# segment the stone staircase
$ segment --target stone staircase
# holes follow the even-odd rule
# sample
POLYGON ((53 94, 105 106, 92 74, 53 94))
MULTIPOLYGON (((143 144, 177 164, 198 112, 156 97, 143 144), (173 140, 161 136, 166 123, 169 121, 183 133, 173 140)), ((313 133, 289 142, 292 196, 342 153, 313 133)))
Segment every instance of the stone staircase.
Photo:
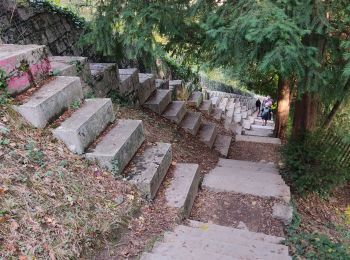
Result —
MULTIPOLYGON (((13 94, 20 93, 32 87, 36 87, 26 94, 27 97, 14 107, 28 123, 37 128, 51 128, 54 137, 64 143, 71 152, 82 155, 86 159, 97 163, 117 176, 123 174, 126 167, 130 162, 131 166, 127 178, 138 187, 145 197, 152 200, 156 195, 158 190, 170 167, 172 156, 171 144, 165 143, 145 143, 143 124, 141 120, 116 119, 111 99, 105 98, 106 94, 112 90, 125 97, 133 99, 158 113, 162 113, 170 119, 179 123, 185 115, 184 102, 175 101, 171 103, 171 90, 156 91, 155 79, 152 74, 141 74, 135 69, 124 69, 118 70, 116 64, 106 63, 90 63, 83 57, 48 56, 45 46, 0 45, 0 68, 10 75, 8 82, 8 91, 13 94), (57 125, 50 124, 59 117, 74 104, 80 106, 57 125), (88 94, 92 91, 95 98, 84 99, 84 95, 88 94)), ((182 217, 187 216, 191 209, 200 182, 198 164, 179 164, 174 167, 174 173, 166 192, 167 202, 170 207, 177 208, 182 217)))

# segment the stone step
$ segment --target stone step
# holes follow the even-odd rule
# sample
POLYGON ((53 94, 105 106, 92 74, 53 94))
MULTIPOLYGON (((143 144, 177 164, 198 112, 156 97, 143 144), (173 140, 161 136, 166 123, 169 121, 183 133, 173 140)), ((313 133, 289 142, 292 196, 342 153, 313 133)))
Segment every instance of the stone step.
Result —
POLYGON ((289 203, 290 199, 290 189, 284 182, 280 175, 273 173, 264 172, 264 173, 247 170, 240 168, 236 169, 221 167, 216 167, 205 176, 202 187, 217 192, 232 192, 252 195, 260 197, 270 197, 283 200, 289 203))
MULTIPOLYGON (((94 96, 99 97, 106 97, 108 93, 112 90, 119 90, 120 86, 119 72, 116 64, 114 63, 92 63, 91 62, 90 67, 92 78, 92 84, 93 88, 94 96)), ((123 94, 125 93, 121 93, 119 94, 123 94)))
POLYGON ((267 143, 272 144, 281 145, 281 141, 279 138, 265 137, 255 136, 241 135, 237 135, 235 139, 235 141, 249 142, 262 143, 267 143))
POLYGON ((139 73, 138 75, 139 77, 139 83, 140 83, 138 91, 138 96, 140 104, 144 104, 146 101, 156 89, 155 78, 156 77, 152 74, 139 73))
POLYGON ((278 168, 272 163, 256 162, 245 161, 228 159, 224 159, 220 158, 218 163, 217 166, 222 167, 236 169, 243 169, 249 171, 259 172, 263 173, 267 172, 272 173, 279 174, 278 168))
POLYGON ((79 154, 83 154, 85 150, 99 135, 106 128, 108 124, 114 121, 115 117, 111 100, 107 98, 101 99, 87 99, 84 104, 67 119, 57 128, 52 131, 55 137, 64 142, 70 151, 79 154))
POLYGON ((269 137, 273 137, 273 131, 269 130, 245 130, 243 135, 252 136, 269 137))
POLYGON ((226 108, 228 104, 229 100, 229 98, 222 98, 218 106, 218 109, 219 107, 222 111, 226 112, 226 108))
POLYGON ((232 110, 231 108, 227 110, 225 114, 225 123, 228 124, 233 123, 234 121, 234 107, 232 110))
POLYGON ((215 108, 217 108, 220 103, 221 99, 220 97, 213 97, 209 99, 212 101, 212 106, 215 108))
POLYGON ((213 108, 211 115, 213 118, 217 120, 221 120, 223 113, 222 109, 218 108, 213 108))
POLYGON ((200 182, 199 164, 192 164, 178 163, 175 167, 170 185, 166 188, 165 194, 168 206, 179 209, 181 217, 187 217, 189 216, 196 196, 198 191, 198 187, 200 182))
POLYGON ((218 235, 214 238, 220 241, 228 242, 236 237, 239 237, 245 240, 258 241, 266 243, 274 244, 278 245, 282 243, 285 239, 283 237, 279 237, 251 231, 218 225, 210 223, 205 223, 193 220, 189 220, 189 226, 203 232, 209 236, 213 236, 218 235))
POLYGON ((247 119, 248 115, 248 112, 246 111, 241 111, 242 119, 247 119))
POLYGON ((252 130, 272 130, 273 132, 274 128, 274 125, 268 125, 264 126, 259 124, 252 124, 251 126, 252 130))
POLYGON ((196 91, 194 92, 193 92, 191 96, 187 102, 188 105, 191 106, 198 108, 199 108, 203 100, 203 95, 200 91, 196 91))
POLYGON ((48 52, 47 48, 43 45, 24 45, 4 44, 0 44, 0 67, 6 74, 11 76, 7 81, 7 89, 10 94, 14 94, 22 92, 30 87, 39 83, 49 75, 50 69, 50 64, 48 58, 48 52))
POLYGON ((143 105, 145 107, 146 107, 155 112, 158 114, 162 114, 167 107, 171 101, 171 91, 169 90, 161 89, 157 89, 151 96, 143 105))
POLYGON ((242 120, 242 114, 240 112, 236 112, 236 109, 234 112, 233 118, 233 122, 236 123, 240 123, 242 120))
POLYGON ((172 159, 172 151, 171 144, 165 143, 156 143, 153 145, 149 146, 142 152, 136 155, 132 161, 132 169, 130 175, 132 177, 131 182, 135 184, 148 199, 152 199, 155 197, 158 190, 170 166, 172 159))
POLYGON ((201 121, 201 113, 191 112, 188 111, 181 122, 181 127, 186 131, 195 136, 198 132, 200 127, 201 121))
POLYGON ((136 91, 138 92, 139 86, 139 80, 138 69, 134 68, 130 68, 132 69, 119 69, 120 87, 120 94, 122 94, 124 95, 131 92, 136 91))
POLYGON ((230 98, 226 107, 226 110, 234 110, 235 108, 235 102, 234 98, 230 98))
POLYGON ((214 254, 195 249, 189 250, 186 248, 181 248, 175 248, 174 249, 164 253, 158 254, 160 253, 144 253, 141 258, 140 260, 171 260, 169 259, 178 260, 234 260, 234 258, 218 254, 214 254))
POLYGON ((172 101, 167 107, 162 115, 168 119, 176 123, 176 124, 180 124, 186 113, 185 104, 187 103, 184 101, 172 101))
POLYGON ((223 157, 227 157, 231 143, 232 139, 232 136, 230 136, 218 134, 215 141, 214 145, 214 149, 220 153, 223 157))
POLYGON ((169 80, 163 79, 155 79, 156 87, 158 89, 167 89, 168 91, 169 87, 169 80))
POLYGON ((82 87, 80 81, 79 77, 55 77, 43 86, 31 96, 27 102, 19 106, 15 106, 15 109, 30 123, 35 127, 42 128, 46 126, 49 122, 59 115, 66 109, 75 101, 80 101, 83 97, 82 87))
POLYGON ((53 75, 62 76, 75 76, 80 77, 82 86, 83 88, 83 92, 86 93, 91 90, 91 86, 89 86, 89 82, 91 85, 92 78, 89 64, 86 57, 72 56, 50 56, 49 59, 51 67, 51 71, 53 75))
POLYGON ((212 109, 212 105, 211 100, 203 100, 202 104, 199 109, 201 112, 206 114, 210 116, 212 109))
POLYGON ((288 256, 288 248, 287 246, 253 239, 243 236, 238 232, 231 232, 228 234, 221 234, 221 232, 209 232, 196 228, 180 225, 175 228, 174 232, 166 232, 164 236, 163 243, 182 243, 191 246, 191 248, 203 247, 204 246, 210 248, 209 252, 218 254, 227 255, 234 257, 257 257, 261 257, 264 259, 271 259, 269 257, 280 259, 286 259, 288 256))
POLYGON ((243 118, 242 123, 243 128, 248 130, 251 129, 251 123, 249 119, 244 119, 243 118))
POLYGON ((200 141, 204 142, 209 148, 212 148, 216 138, 217 134, 217 128, 215 124, 209 123, 202 123, 199 130, 199 133, 198 133, 200 141))
POLYGON ((144 134, 143 125, 141 120, 118 120, 115 126, 98 142, 97 146, 93 149, 89 150, 85 155, 88 160, 97 161, 101 166, 106 168, 110 170, 116 176, 121 174, 125 167, 130 161, 139 148, 142 144, 145 139, 144 134))

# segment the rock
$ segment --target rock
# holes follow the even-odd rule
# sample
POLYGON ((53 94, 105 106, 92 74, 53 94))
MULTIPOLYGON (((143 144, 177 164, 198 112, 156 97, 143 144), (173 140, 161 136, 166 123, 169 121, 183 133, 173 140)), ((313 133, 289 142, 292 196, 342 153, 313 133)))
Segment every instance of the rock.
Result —
POLYGON ((273 207, 273 217, 277 219, 282 221, 285 225, 287 225, 291 223, 293 215, 293 210, 292 206, 282 203, 275 203, 273 207))
POLYGON ((121 205, 124 201, 124 199, 123 195, 118 195, 114 200, 117 206, 121 205))

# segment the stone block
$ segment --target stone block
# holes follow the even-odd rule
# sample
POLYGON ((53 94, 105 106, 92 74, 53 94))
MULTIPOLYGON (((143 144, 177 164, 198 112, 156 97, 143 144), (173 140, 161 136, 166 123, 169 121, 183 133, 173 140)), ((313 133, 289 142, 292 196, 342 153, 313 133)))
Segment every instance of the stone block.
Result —
POLYGON ((146 101, 156 89, 155 80, 155 78, 153 74, 147 74, 139 73, 139 83, 140 81, 138 92, 138 96, 140 104, 142 104, 146 102, 146 101))
POLYGON ((163 116, 172 121, 176 123, 176 124, 180 124, 180 123, 185 115, 186 114, 185 103, 184 101, 172 101, 168 106, 163 114, 163 116))
POLYGON ((232 138, 231 136, 218 134, 215 141, 214 145, 214 149, 222 156, 226 158, 228 155, 229 149, 231 144, 232 138))
POLYGON ((212 104, 211 100, 203 100, 202 104, 199 109, 202 113, 207 114, 209 116, 210 116, 212 109, 212 104))
POLYGON ((92 78, 92 82, 94 95, 97 97, 106 97, 108 93, 112 90, 114 90, 118 91, 120 95, 124 95, 127 93, 122 93, 120 87, 118 71, 116 64, 112 63, 92 63, 91 62, 90 67, 92 78))
POLYGON ((293 210, 292 206, 289 205, 284 203, 275 203, 273 207, 273 217, 281 221, 286 225, 288 225, 291 223, 293 216, 293 210))
POLYGON ((169 89, 169 80, 163 79, 155 79, 156 87, 158 89, 169 89))
POLYGON ((243 120, 243 124, 242 125, 244 129, 249 129, 247 130, 251 129, 251 124, 250 120, 244 119, 243 120))
POLYGON ((116 124, 103 138, 97 145, 95 148, 90 151, 85 155, 88 160, 97 161, 101 166, 106 168, 110 170, 116 176, 120 175, 123 171, 126 166, 130 161, 144 141, 145 139, 144 134, 143 125, 141 120, 118 120, 116 124))
POLYGON ((191 96, 187 102, 188 105, 194 107, 198 108, 201 104, 203 100, 203 96, 201 92, 197 91, 193 92, 191 96))
POLYGON ((143 106, 148 108, 157 113, 158 114, 162 114, 167 107, 171 101, 171 91, 169 90, 157 89, 151 96, 143 105, 143 106))
POLYGON ((70 151, 79 154, 83 154, 85 150, 102 132, 106 128, 108 124, 114 121, 115 117, 112 103, 110 99, 104 98, 106 99, 87 99, 84 104, 67 119, 57 128, 52 131, 55 137, 64 142, 70 151))
POLYGON ((82 89, 79 77, 55 77, 47 83, 32 95, 27 102, 19 106, 15 106, 15 109, 31 124, 35 127, 43 128, 53 119, 59 115, 67 108, 71 105, 73 101, 80 101, 83 97, 82 89))
POLYGON ((181 127, 187 132, 188 132, 193 135, 196 135, 200 127, 201 119, 201 114, 199 113, 191 112, 187 112, 183 119, 181 123, 181 127))
POLYGON ((215 124, 209 123, 202 123, 199 130, 199 133, 198 133, 200 141, 204 142, 209 148, 212 148, 216 138, 217 134, 217 128, 215 124))

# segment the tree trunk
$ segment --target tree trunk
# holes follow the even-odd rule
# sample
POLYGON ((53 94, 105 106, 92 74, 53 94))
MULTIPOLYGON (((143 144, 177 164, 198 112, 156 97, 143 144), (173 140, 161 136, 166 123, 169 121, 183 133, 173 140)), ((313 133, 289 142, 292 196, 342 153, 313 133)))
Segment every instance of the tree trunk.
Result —
POLYGON ((336 102, 333 107, 331 111, 327 117, 323 125, 323 126, 325 129, 329 129, 330 126, 341 105, 341 101, 336 101, 336 102))
POLYGON ((295 103, 295 108, 293 120, 292 138, 297 139, 305 133, 314 131, 317 125, 318 112, 319 104, 319 100, 318 96, 314 93, 307 92, 303 94, 301 99, 297 99, 295 103))
POLYGON ((287 138, 286 137, 286 133, 289 116, 290 106, 290 95, 291 97, 290 81, 280 76, 278 82, 278 101, 277 106, 276 121, 274 133, 276 137, 283 139, 287 138))

